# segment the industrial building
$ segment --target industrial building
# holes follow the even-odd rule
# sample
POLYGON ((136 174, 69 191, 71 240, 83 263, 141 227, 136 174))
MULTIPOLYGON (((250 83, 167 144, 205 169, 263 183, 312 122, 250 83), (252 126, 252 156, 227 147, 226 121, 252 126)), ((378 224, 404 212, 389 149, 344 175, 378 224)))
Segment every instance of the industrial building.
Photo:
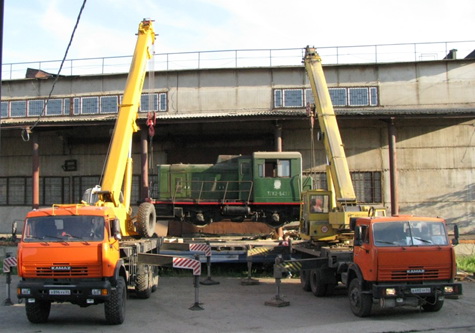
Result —
MULTIPOLYGON (((475 62, 470 53, 458 59, 453 49, 429 60, 419 51, 409 60, 382 61, 380 53, 378 59, 362 62, 340 60, 332 64, 333 53, 321 52, 325 72, 359 202, 382 204, 395 213, 444 217, 449 224, 458 224, 463 234, 475 233, 474 217, 475 131, 475 62)), ((326 159, 322 143, 318 139, 318 126, 312 131, 306 106, 313 101, 304 67, 300 63, 302 50, 291 50, 298 60, 291 64, 282 64, 275 60, 278 52, 270 53, 266 63, 257 65, 239 64, 237 56, 230 66, 214 65, 213 59, 203 66, 207 53, 199 53, 200 65, 193 68, 172 68, 169 58, 163 62, 167 66, 152 71, 146 79, 138 124, 141 128, 134 141, 134 186, 133 201, 138 201, 148 195, 152 197, 156 186, 156 165, 175 163, 215 163, 219 155, 248 155, 256 151, 300 151, 303 156, 303 172, 313 176, 317 186, 326 186, 325 171, 326 159), (154 133, 150 133, 148 125, 153 125, 154 133)), ((58 77, 52 70, 25 69, 23 78, 15 78, 12 65, 2 68, 0 147, 0 233, 8 233, 13 220, 21 220, 32 207, 81 201, 83 190, 99 183, 114 124, 127 76, 126 70, 109 73, 103 69, 99 74, 63 74, 58 77), (33 194, 36 180, 39 193, 33 194)), ((164 55, 158 55, 154 61, 161 63, 164 55)))

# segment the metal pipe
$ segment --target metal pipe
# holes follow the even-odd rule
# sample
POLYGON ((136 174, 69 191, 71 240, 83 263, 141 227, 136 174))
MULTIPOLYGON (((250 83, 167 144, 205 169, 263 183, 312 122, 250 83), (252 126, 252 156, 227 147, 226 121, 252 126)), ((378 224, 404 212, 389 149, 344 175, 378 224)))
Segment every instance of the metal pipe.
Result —
POLYGON ((149 198, 149 190, 148 157, 148 128, 142 128, 140 132, 141 136, 141 172, 142 176, 140 192, 141 194, 141 200, 149 198))
POLYGON ((39 190, 40 181, 39 177, 40 173, 39 150, 38 135, 35 131, 32 135, 32 150, 33 148, 32 155, 32 209, 39 209, 39 195, 40 191, 39 190))
POLYGON ((388 123, 388 135, 389 157, 389 165, 390 187, 391 209, 391 215, 395 215, 399 214, 398 190, 397 171, 396 141, 396 130, 394 120, 396 119, 392 117, 388 123))

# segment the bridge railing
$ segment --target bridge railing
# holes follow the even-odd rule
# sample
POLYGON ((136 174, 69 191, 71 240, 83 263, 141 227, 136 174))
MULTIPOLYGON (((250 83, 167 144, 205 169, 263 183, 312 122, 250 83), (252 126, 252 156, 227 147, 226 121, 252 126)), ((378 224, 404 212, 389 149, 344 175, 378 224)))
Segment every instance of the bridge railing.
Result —
MULTIPOLYGON (((200 51, 173 53, 156 53, 149 67, 150 70, 161 71, 225 68, 266 67, 289 66, 300 66, 304 53, 304 48, 284 48, 280 49, 252 49, 200 51)), ((322 57, 324 64, 345 64, 403 62, 441 60, 447 57, 450 53, 457 59, 465 58, 475 50, 475 41, 455 41, 451 42, 438 42, 347 46, 317 47, 317 50, 322 57)), ((66 59, 60 75, 95 75, 119 73, 125 73, 129 71, 132 56, 115 56, 94 58, 66 59)), ((9 63, 2 64, 2 80, 25 78, 27 68, 37 69, 56 75, 62 60, 50 60, 48 61, 40 61, 9 63)))

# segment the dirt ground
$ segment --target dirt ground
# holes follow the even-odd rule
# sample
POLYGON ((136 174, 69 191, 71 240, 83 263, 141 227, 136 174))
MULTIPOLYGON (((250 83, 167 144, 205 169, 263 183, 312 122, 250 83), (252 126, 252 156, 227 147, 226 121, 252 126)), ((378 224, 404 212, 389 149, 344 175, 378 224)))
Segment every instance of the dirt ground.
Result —
MULTIPOLYGON (((392 310, 383 310, 375 308, 370 318, 356 318, 350 311, 345 289, 338 290, 335 296, 318 298, 302 290, 298 279, 282 279, 281 290, 283 298, 291 304, 285 307, 276 307, 265 305, 266 302, 275 300, 277 290, 274 278, 259 279, 259 285, 243 286, 240 278, 211 277, 220 284, 214 285, 200 285, 198 291, 198 299, 203 310, 189 310, 195 303, 195 290, 193 286, 193 276, 188 277, 169 277, 161 278, 158 290, 147 300, 130 297, 127 302, 127 312, 125 324, 117 326, 109 326, 105 323, 103 306, 99 305, 82 308, 68 304, 53 304, 49 322, 45 324, 30 324, 26 318, 24 304, 18 304, 14 292, 18 277, 14 276, 11 289, 13 306, 0 306, 0 322, 2 332, 137 332, 307 332, 436 332, 475 332, 475 317, 472 312, 475 307, 475 282, 463 282, 464 295, 458 299, 447 299, 443 309, 436 313, 421 312, 418 308, 405 307, 392 310)), ((0 299, 3 303, 6 297, 7 288, 0 288, 0 299)), ((0 285, 5 286, 5 275, 0 275, 0 285)))

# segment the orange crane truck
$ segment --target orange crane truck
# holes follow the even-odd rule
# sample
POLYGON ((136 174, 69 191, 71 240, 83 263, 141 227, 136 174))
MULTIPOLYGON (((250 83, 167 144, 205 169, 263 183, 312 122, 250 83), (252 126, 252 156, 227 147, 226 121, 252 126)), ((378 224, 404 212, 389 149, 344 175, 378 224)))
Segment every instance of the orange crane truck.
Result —
POLYGON ((159 239, 153 237, 156 220, 155 208, 152 204, 145 202, 139 206, 137 216, 132 216, 130 202, 132 166, 131 151, 132 135, 138 128, 136 122, 146 70, 147 61, 152 57, 151 47, 155 40, 155 34, 151 20, 143 20, 139 25, 137 41, 118 116, 115 126, 101 186, 87 191, 87 200, 79 204, 58 204, 48 208, 36 209, 29 212, 25 219, 22 237, 18 247, 18 274, 21 279, 17 288, 18 299, 25 299, 26 315, 30 322, 41 323, 48 320, 52 302, 69 302, 82 307, 104 303, 106 321, 110 324, 121 324, 125 317, 125 305, 128 289, 135 289, 137 296, 141 298, 148 298, 158 284, 158 272, 156 266, 139 263, 138 255, 142 253, 158 253, 159 239))
MULTIPOLYGON (((323 190, 310 190, 302 193, 300 220, 300 234, 302 241, 293 245, 293 255, 303 261, 300 276, 302 287, 316 296, 328 296, 339 283, 347 287, 350 306, 353 313, 358 316, 363 317, 370 315, 374 303, 385 309, 405 305, 420 307, 427 311, 437 311, 441 309, 446 295, 460 295, 462 291, 461 283, 455 283, 456 267, 454 249, 449 241, 446 223, 442 218, 418 217, 408 215, 386 216, 384 208, 365 206, 357 202, 339 130, 322 67, 321 60, 315 48, 307 47, 303 61, 311 85, 315 103, 314 107, 309 107, 311 116, 317 116, 329 165, 327 169, 327 178, 328 188, 323 190)), ((458 243, 458 230, 455 226, 455 235, 454 244, 458 243)))

